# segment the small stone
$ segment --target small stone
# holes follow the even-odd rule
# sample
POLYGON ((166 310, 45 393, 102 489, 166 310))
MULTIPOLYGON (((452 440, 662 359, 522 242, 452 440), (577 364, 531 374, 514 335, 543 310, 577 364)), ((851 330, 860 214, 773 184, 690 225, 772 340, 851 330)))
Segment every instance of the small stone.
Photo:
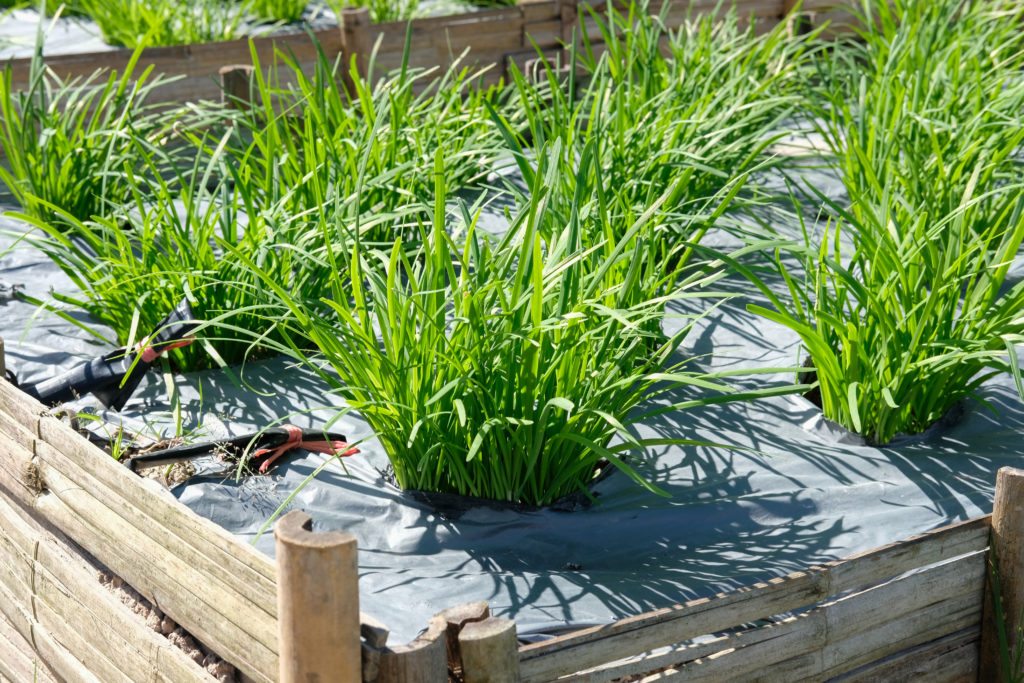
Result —
POLYGON ((146 627, 156 632, 161 632, 161 619, 155 611, 151 611, 146 618, 146 627))

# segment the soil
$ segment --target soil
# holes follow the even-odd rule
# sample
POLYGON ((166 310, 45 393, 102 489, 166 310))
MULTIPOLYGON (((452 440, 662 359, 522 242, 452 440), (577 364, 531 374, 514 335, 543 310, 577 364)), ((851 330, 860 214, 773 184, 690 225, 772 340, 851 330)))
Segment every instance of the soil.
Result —
MULTIPOLYGON (((615 471, 608 461, 601 459, 596 466, 593 475, 588 484, 586 492, 581 491, 567 495, 544 507, 512 502, 456 494, 414 490, 406 490, 403 495, 430 506, 443 518, 456 520, 472 508, 484 507, 501 510, 512 510, 518 512, 526 512, 547 509, 565 512, 570 512, 588 507, 596 501, 598 494, 591 491, 592 487, 615 471)), ((386 481, 399 489, 392 467, 388 466, 385 470, 377 470, 386 481)), ((582 567, 571 566, 566 569, 578 570, 582 567)))
POLYGON ((235 667, 226 662, 196 641, 194 637, 179 626, 128 585, 119 577, 107 571, 101 571, 98 575, 99 582, 133 612, 145 620, 147 626, 155 632, 165 636, 170 643, 179 649, 221 683, 234 683, 239 679, 235 667))
MULTIPOLYGON (((81 434, 106 453, 122 462, 128 459, 181 445, 182 439, 166 439, 154 440, 130 433, 118 426, 118 437, 122 442, 115 454, 113 441, 84 428, 82 420, 68 411, 59 411, 54 415, 60 418, 66 418, 72 429, 81 434), (144 446, 139 444, 148 441, 144 446)), ((158 481, 167 488, 186 481, 195 474, 197 468, 190 462, 180 462, 169 466, 139 467, 136 472, 141 476, 158 481)))

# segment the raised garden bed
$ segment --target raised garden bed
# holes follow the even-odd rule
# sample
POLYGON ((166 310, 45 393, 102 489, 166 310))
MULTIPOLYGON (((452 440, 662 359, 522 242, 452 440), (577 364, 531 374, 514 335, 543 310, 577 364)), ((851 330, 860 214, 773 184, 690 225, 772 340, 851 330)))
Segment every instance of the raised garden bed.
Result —
MULTIPOLYGON (((199 639, 208 650, 218 654, 251 681, 296 680, 329 664, 315 653, 344 650, 360 640, 360 629, 339 617, 315 630, 295 598, 335 606, 346 602, 349 615, 359 612, 354 572, 327 590, 316 581, 344 570, 331 553, 352 553, 354 541, 344 534, 304 535, 300 512, 277 523, 289 529, 279 541, 278 562, 304 567, 309 582, 287 587, 298 596, 278 602, 277 570, 271 561, 170 498, 159 486, 135 476, 6 382, 0 382, 0 600, 0 673, 13 680, 173 680, 213 680, 213 676, 161 634, 160 620, 148 625, 109 590, 109 568, 165 614, 163 632, 176 633, 178 624, 199 639), (288 661, 280 660, 279 630, 302 638, 288 644, 288 661), (278 604, 286 605, 294 621, 278 624, 278 604)), ((366 617, 362 624, 363 681, 447 681, 450 670, 460 671, 465 680, 615 680, 648 672, 718 681, 765 674, 793 680, 824 680, 847 674, 847 681, 922 675, 937 681, 960 680, 997 665, 998 647, 981 657, 983 602, 990 530, 993 525, 1003 581, 1004 614, 1017 614, 1024 550, 1020 533, 1024 472, 1007 469, 1000 473, 994 517, 983 517, 733 592, 676 605, 535 644, 516 645, 514 623, 488 616, 485 605, 465 605, 440 613, 424 634, 408 645, 386 643, 387 630, 366 617)), ((232 680, 230 671, 212 665, 221 680, 232 680)), ((327 669, 333 680, 356 680, 327 669)))
MULTIPOLYGON (((481 10, 471 13, 380 23, 371 22, 367 8, 350 8, 343 10, 340 28, 317 29, 309 35, 302 32, 210 43, 144 48, 135 73, 152 66, 155 72, 174 79, 154 91, 154 99, 173 103, 220 98, 222 88, 217 74, 224 66, 251 65, 254 53, 263 64, 272 63, 275 50, 294 56, 298 62, 310 68, 315 61, 317 46, 331 59, 339 56, 346 65, 356 55, 361 69, 366 69, 368 57, 380 40, 376 55, 379 72, 401 66, 407 29, 412 34, 408 63, 411 68, 439 68, 443 71, 468 48, 470 52, 460 63, 475 70, 485 69, 484 82, 495 83, 505 76, 510 61, 520 66, 536 58, 538 50, 553 56, 572 40, 582 18, 588 36, 597 42, 601 35, 578 0, 522 0, 514 6, 481 10)), ((103 68, 123 73, 132 52, 124 48, 110 51, 46 56, 46 65, 61 79, 84 78, 103 68)), ((789 16, 793 3, 780 0, 740 0, 734 4, 740 17, 754 16, 764 30, 789 16)), ((28 83, 30 57, 8 60, 13 72, 13 83, 20 88, 28 83)), ((678 26, 690 12, 684 3, 673 3, 667 26, 678 26)), ((692 12, 712 12, 721 4, 712 0, 695 1, 692 12)), ((656 13, 660 5, 655 2, 650 9, 656 13)), ((803 3, 803 11, 809 11, 808 3, 803 3)))
MULTIPOLYGON (((935 90, 927 121, 956 120, 958 136, 902 112, 901 88, 925 69, 915 49, 892 61, 888 51, 912 43, 867 37, 863 45, 810 45, 837 60, 809 66, 801 38, 691 24, 684 38, 666 35, 653 19, 617 16, 608 47, 585 80, 554 68, 499 95, 457 85, 422 100, 403 71, 378 88, 353 77, 354 104, 324 68, 302 93, 261 90, 260 107, 195 107, 215 123, 159 129, 95 176, 126 183, 91 210, 57 212, 5 175, 28 213, 3 232, 2 252, 20 278, 0 290, 12 336, 39 313, 32 302, 51 286, 95 317, 44 318, 11 348, 23 386, 34 391, 55 366, 110 353, 113 341, 85 343, 75 335, 102 319, 129 354, 164 367, 170 398, 150 381, 116 416, 154 434, 198 440, 259 429, 288 415, 345 435, 362 452, 338 461, 313 455, 285 458, 269 476, 197 478, 171 495, 136 476, 12 388, 3 389, 4 485, 19 541, 13 594, 57 574, 34 550, 49 523, 67 537, 52 542, 138 592, 158 630, 197 640, 196 654, 223 677, 214 653, 256 681, 300 676, 303 611, 336 615, 350 666, 362 635, 366 679, 491 675, 580 679, 696 670, 714 679, 770 669, 818 679, 958 659, 973 666, 986 521, 966 521, 990 510, 996 468, 1020 465, 1019 262, 1024 221, 1004 178, 1016 178, 1021 90, 986 41, 974 40, 981 77, 950 86, 992 89, 977 113, 935 90), (800 117, 837 159, 828 171, 773 154, 802 102, 819 115, 800 117), (142 334, 184 297, 207 322, 196 346, 166 349, 142 334), (310 534, 291 512, 276 546, 258 532, 275 512, 291 507, 358 538, 364 559, 356 564, 352 539, 310 534), (856 108, 847 88, 857 67, 873 59, 891 72, 861 82, 856 108), (365 609, 392 627, 392 648, 354 603, 357 566, 365 609), (823 421, 820 410, 798 395, 816 380, 822 409, 862 437, 823 421), (890 130, 900 153, 880 153, 861 132, 890 130), (953 521, 957 526, 886 550, 870 549, 953 521), (324 568, 301 558, 305 547, 339 555, 324 568), (468 599, 486 600, 505 620, 488 618, 479 604, 437 611, 468 599), (241 370, 209 370, 218 345, 241 370), (320 579, 298 589, 283 579, 295 569, 320 579), (506 203, 484 215, 503 173, 506 203), (452 492, 494 498, 440 506, 452 492), (930 157, 971 161, 973 175, 930 157), (567 490, 579 494, 571 506, 547 506, 567 490), (159 145, 170 129, 182 147, 159 145), (220 522, 201 522, 179 503, 220 522), (791 171, 810 192, 792 191, 791 171), (922 187, 924 168, 941 179, 922 187), (819 100, 800 99, 813 83, 819 100)), ((5 638, 61 643, 61 661, 99 657, 103 677, 147 675, 72 633, 53 637, 61 621, 31 604, 5 638)), ((53 176, 85 157, 71 141, 53 176)), ((1003 25, 975 15, 978 26, 1013 44, 1003 25)), ((121 427, 97 423, 121 456, 121 427)), ((924 13, 921 25, 949 26, 948 16, 924 13)), ((115 417, 82 398, 72 409, 115 417)), ((957 66, 962 43, 939 54, 957 66)), ((31 118, 22 142, 38 143, 31 118)))

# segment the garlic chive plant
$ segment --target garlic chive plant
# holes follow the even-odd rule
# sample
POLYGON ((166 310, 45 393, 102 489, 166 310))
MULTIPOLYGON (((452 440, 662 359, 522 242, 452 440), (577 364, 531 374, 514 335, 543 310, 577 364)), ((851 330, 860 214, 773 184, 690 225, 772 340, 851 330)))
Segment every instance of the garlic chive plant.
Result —
MULTIPOLYGON (((557 140, 536 150, 538 170, 533 177, 528 203, 517 210, 505 235, 497 240, 476 231, 473 211, 461 205, 465 236, 457 242, 449 233, 447 168, 437 152, 433 217, 418 227, 422 250, 411 255, 401 236, 387 249, 372 249, 357 242, 346 252, 334 253, 326 303, 337 316, 334 320, 311 309, 271 277, 261 276, 284 313, 272 317, 293 320, 291 348, 298 349, 307 338, 321 351, 319 355, 298 354, 335 386, 348 405, 364 417, 380 439, 402 488, 447 492, 542 506, 585 489, 603 459, 651 491, 657 491, 624 456, 649 444, 631 433, 629 425, 642 418, 644 401, 664 391, 686 385, 701 388, 693 404, 718 401, 729 388, 674 356, 689 327, 650 347, 649 321, 663 318, 665 302, 679 298, 724 296, 701 288, 722 274, 704 270, 670 287, 644 276, 657 228, 667 214, 663 206, 676 190, 672 186, 629 226, 618 227, 610 244, 584 245, 581 234, 599 230, 609 211, 593 198, 577 194, 568 204, 568 222, 561 231, 545 233, 551 206, 567 204, 555 195, 566 190, 555 177, 570 172, 586 175, 595 161, 594 147, 587 147, 576 168, 567 167, 557 140)), ((262 273, 240 250, 231 255, 262 273)))
POLYGON ((780 245, 775 263, 790 289, 788 301, 761 287, 775 308, 753 308, 798 333, 817 373, 824 415, 881 444, 898 434, 923 431, 995 373, 1010 371, 1022 390, 1015 346, 1024 340, 1024 286, 1008 277, 1024 236, 1024 176, 1020 160, 1024 142, 1024 81, 1020 80, 1021 52, 1014 22, 1000 2, 904 1, 889 6, 871 3, 862 45, 839 46, 823 74, 824 97, 816 110, 818 125, 831 148, 849 201, 836 201, 811 187, 812 200, 821 205, 829 221, 823 232, 805 228, 803 243, 780 245), (791 275, 780 256, 787 251, 798 257, 804 273, 791 275))
POLYGON ((156 145, 162 140, 173 119, 148 100, 152 90, 163 82, 162 78, 151 75, 151 68, 138 73, 135 69, 140 53, 134 53, 123 73, 98 74, 86 79, 62 80, 46 68, 42 58, 40 37, 30 67, 28 88, 20 91, 15 86, 11 65, 5 67, 0 85, 0 143, 7 160, 6 167, 0 167, 0 179, 26 213, 39 220, 60 222, 60 210, 81 221, 103 214, 129 196, 125 167, 132 167, 138 138, 156 145))
POLYGON ((282 68, 298 84, 293 88, 276 87, 259 71, 254 85, 257 105, 240 111, 210 104, 190 108, 188 124, 173 128, 173 144, 149 142, 126 123, 116 173, 118 196, 107 190, 87 212, 63 207, 42 193, 24 192, 25 211, 17 215, 34 228, 25 239, 42 250, 69 275, 79 291, 73 294, 54 292, 56 303, 80 308, 115 331, 119 344, 129 343, 139 329, 149 330, 183 298, 188 298, 198 319, 207 323, 199 332, 199 343, 171 352, 179 370, 191 370, 239 362, 281 344, 279 325, 254 313, 266 305, 266 291, 256 274, 224 255, 231 250, 243 253, 299 300, 331 317, 330 310, 318 302, 336 264, 329 256, 333 251, 346 251, 353 242, 389 244, 399 235, 410 237, 432 206, 433 150, 443 148, 453 159, 448 180, 459 187, 477 179, 497 156, 499 136, 490 120, 480 115, 488 93, 470 90, 465 80, 471 74, 454 70, 428 83, 423 95, 411 91, 425 79, 419 72, 403 68, 372 86, 355 76, 359 95, 350 99, 339 86, 336 70, 321 56, 315 76, 307 80, 295 63, 280 55, 282 68))
POLYGON ((76 0, 77 7, 94 21, 99 28, 104 41, 111 45, 133 48, 140 47, 177 45, 231 40, 242 36, 244 7, 238 3, 219 0, 76 0))
MULTIPOLYGON (((766 152, 797 108, 801 72, 816 49, 812 36, 791 37, 782 24, 759 36, 753 25, 743 29, 734 8, 723 16, 697 16, 673 31, 665 27, 668 3, 654 16, 645 1, 599 12, 588 7, 589 18, 598 28, 603 42, 597 47, 584 37, 581 47, 572 49, 562 69, 541 58, 541 77, 537 82, 513 69, 515 100, 525 113, 527 121, 520 138, 509 144, 539 146, 559 136, 566 140, 566 156, 576 158, 591 141, 599 141, 598 165, 607 188, 623 195, 624 205, 639 212, 677 180, 681 191, 673 202, 700 204, 752 171, 782 162, 766 152)), ((688 221, 666 227, 665 240, 697 240, 711 225, 688 221)), ((750 200, 756 195, 756 185, 746 184, 737 200, 750 200)))

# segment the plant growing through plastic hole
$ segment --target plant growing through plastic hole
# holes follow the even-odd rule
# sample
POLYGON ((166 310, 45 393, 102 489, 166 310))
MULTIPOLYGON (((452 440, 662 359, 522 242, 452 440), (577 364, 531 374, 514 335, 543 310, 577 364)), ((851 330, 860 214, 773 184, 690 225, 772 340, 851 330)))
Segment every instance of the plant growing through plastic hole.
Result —
MULTIPOLYGON (((327 234, 344 250, 354 237, 348 226, 359 224, 360 240, 388 244, 428 212, 431 195, 424 182, 423 156, 440 145, 455 158, 451 179, 460 184, 472 180, 496 153, 498 136, 488 121, 473 123, 471 113, 482 110, 483 94, 470 90, 464 81, 468 72, 454 72, 430 84, 427 95, 412 95, 410 85, 420 77, 411 69, 398 70, 372 87, 360 80, 359 97, 352 101, 338 91, 335 72, 322 55, 313 79, 300 78, 294 89, 273 88, 259 71, 254 86, 265 108, 236 113, 210 105, 191 108, 194 114, 176 130, 173 146, 130 137, 122 172, 126 197, 89 220, 75 216, 35 195, 26 194, 26 201, 57 218, 51 220, 25 212, 16 215, 35 228, 24 238, 47 254, 76 283, 77 293, 55 292, 50 307, 73 306, 89 312, 92 319, 110 326, 123 346, 156 323, 183 297, 188 298, 198 319, 206 322, 197 344, 170 352, 176 368, 186 370, 233 364, 266 350, 278 337, 279 324, 253 313, 265 304, 266 289, 253 271, 224 256, 224 249, 239 249, 297 298, 316 307, 332 267, 324 239, 327 234), (437 119, 437 127, 416 126, 437 119), (353 178, 358 175, 362 182, 357 193, 353 178)), ((281 68, 299 70, 291 61, 281 68)))
POLYGON ((245 5, 248 11, 258 19, 268 21, 295 22, 301 19, 308 4, 308 0, 246 0, 245 5))
POLYGON ((185 2, 178 0, 79 0, 79 6, 98 26, 105 42, 112 45, 130 47, 164 46, 230 40, 241 36, 244 6, 219 0, 189 0, 185 2))
POLYGON ((1024 209, 1020 198, 1024 185, 1013 183, 979 195, 969 191, 951 214, 931 216, 925 207, 902 204, 899 194, 888 195, 885 204, 856 196, 859 216, 818 195, 837 217, 823 236, 806 231, 803 243, 777 243, 774 263, 789 289, 788 301, 758 284, 775 309, 751 304, 750 309, 795 331, 814 364, 825 416, 866 436, 871 442, 885 444, 898 433, 918 433, 946 414, 955 403, 971 395, 987 379, 1001 372, 1011 372, 1021 390, 1020 373, 1015 345, 1024 342, 1024 283, 1004 288, 1010 266, 1024 236, 1024 209), (782 256, 787 253, 797 258, 804 273, 791 274, 782 256), (844 247, 843 238, 854 244, 844 247))
MULTIPOLYGON (((461 188, 484 179, 501 152, 498 131, 486 116, 485 102, 496 101, 498 92, 474 86, 478 73, 464 67, 458 60, 444 72, 409 68, 406 62, 392 72, 360 74, 352 65, 348 73, 355 92, 351 95, 340 84, 339 65, 318 51, 311 74, 287 55, 277 52, 274 63, 264 70, 255 49, 251 103, 241 104, 240 111, 209 111, 210 118, 219 118, 231 133, 224 152, 231 161, 225 166, 235 184, 246 189, 248 212, 259 211, 261 207, 278 204, 298 222, 305 221, 313 231, 318 221, 331 219, 333 208, 328 198, 354 195, 356 178, 363 177, 358 206, 364 212, 382 215, 423 204, 421 215, 428 216, 432 193, 431 175, 434 149, 442 148, 451 160, 450 183, 461 188), (366 169, 360 177, 359 167, 365 158, 366 169)), ((376 234, 363 234, 362 239, 390 244, 396 230, 412 231, 409 221, 389 226, 378 221, 376 234)))
POLYGON ((42 58, 40 33, 30 66, 28 87, 21 91, 15 86, 11 64, 5 67, 0 85, 0 140, 7 163, 0 171, 0 179, 27 213, 37 219, 50 222, 60 222, 58 212, 45 206, 50 204, 80 220, 106 213, 129 195, 124 166, 133 163, 136 137, 157 142, 171 119, 147 101, 151 91, 166 81, 159 77, 151 77, 152 66, 137 74, 135 69, 140 53, 134 52, 122 74, 110 73, 104 80, 99 72, 86 79, 62 80, 46 68, 42 58))
MULTIPOLYGON (((545 164, 548 149, 541 149, 529 204, 519 209, 504 237, 494 243, 477 233, 472 212, 462 204, 466 238, 457 244, 447 232, 445 170, 440 152, 436 158, 434 213, 431 222, 420 226, 422 251, 411 258, 400 237, 389 250, 374 250, 355 243, 348 252, 330 255, 337 263, 325 302, 338 317, 332 321, 312 311, 268 277, 263 280, 293 321, 294 351, 308 338, 320 349, 320 357, 300 353, 376 431, 402 488, 439 491, 541 505, 586 488, 602 458, 651 491, 659 490, 636 471, 624 455, 656 443, 700 444, 683 438, 638 440, 628 426, 644 417, 639 407, 650 397, 684 385, 708 391, 688 405, 718 402, 728 390, 718 376, 705 374, 672 357, 689 328, 672 335, 651 353, 647 321, 662 318, 666 300, 721 296, 698 288, 722 275, 703 271, 670 288, 643 277, 643 262, 653 257, 652 234, 672 187, 627 229, 609 251, 584 245, 579 236, 602 209, 590 198, 578 197, 565 230, 549 239, 540 233, 552 194, 563 190, 553 177, 568 170, 560 163, 545 164)), ((579 163, 582 174, 594 160, 589 148, 579 163)))
POLYGON ((1024 285, 1013 281, 1010 271, 1024 238, 1024 175, 1018 157, 1024 143, 1024 85, 1015 74, 1022 58, 993 3, 974 3, 977 12, 960 3, 899 3, 899 21, 884 12, 877 28, 870 21, 863 45, 839 49, 822 78, 824 93, 811 111, 832 152, 848 198, 836 200, 811 186, 810 196, 828 219, 822 233, 803 227, 803 241, 776 244, 774 265, 788 287, 788 300, 762 288, 773 308, 753 306, 753 310, 797 332, 816 372, 824 415, 882 445, 899 433, 920 433, 995 374, 1010 372, 1024 397, 1016 348, 1024 339, 1024 285), (795 274, 783 259, 788 254, 799 262, 795 274))
MULTIPOLYGON (((596 50, 585 33, 580 47, 573 43, 563 70, 540 56, 541 79, 529 79, 513 67, 514 99, 527 118, 520 137, 512 126, 505 126, 507 139, 526 175, 528 160, 521 152, 527 141, 537 147, 554 138, 562 138, 567 158, 578 158, 585 145, 599 141, 598 164, 609 194, 621 195, 623 207, 635 207, 638 214, 670 185, 680 180, 678 203, 699 205, 712 197, 746 173, 784 162, 767 154, 768 147, 777 139, 782 122, 797 109, 800 74, 815 50, 812 36, 790 37, 783 25, 757 36, 753 25, 744 30, 734 9, 721 16, 689 17, 677 31, 665 28, 670 5, 666 4, 653 16, 647 2, 633 2, 624 9, 609 6, 604 13, 587 6, 588 18, 600 31, 602 49, 596 50)), ((697 241, 710 225, 688 220, 683 209, 679 222, 666 224, 663 235, 670 250, 680 241, 697 241)), ((748 182, 736 200, 750 200, 756 185, 748 182)), ((572 184, 575 177, 569 174, 560 181, 572 184)))

